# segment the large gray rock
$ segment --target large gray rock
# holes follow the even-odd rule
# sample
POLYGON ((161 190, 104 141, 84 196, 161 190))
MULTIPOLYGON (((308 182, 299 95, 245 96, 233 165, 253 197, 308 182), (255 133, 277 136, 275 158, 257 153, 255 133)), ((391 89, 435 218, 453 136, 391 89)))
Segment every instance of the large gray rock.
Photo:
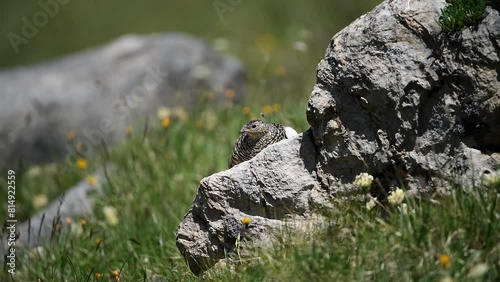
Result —
POLYGON ((2 99, 0 106, 0 167, 6 164, 11 165, 20 160, 32 162, 46 162, 67 154, 73 154, 72 146, 68 146, 67 134, 71 129, 76 132, 85 151, 89 152, 101 143, 101 138, 110 143, 124 136, 126 124, 143 123, 147 114, 152 113, 161 105, 172 106, 188 106, 212 95, 217 100, 224 100, 224 91, 231 88, 235 90, 237 99, 241 96, 244 79, 243 65, 237 59, 217 53, 204 41, 185 35, 174 33, 167 33, 144 36, 126 35, 107 45, 31 66, 26 66, 0 70, 0 95, 2 99))
POLYGON ((177 231, 177 246, 195 274, 207 269, 235 249, 249 243, 264 246, 273 242, 274 232, 293 218, 293 222, 307 224, 317 212, 329 207, 333 197, 341 197, 355 190, 353 180, 360 172, 369 172, 387 190, 403 186, 415 194, 447 186, 445 179, 460 181, 466 187, 500 163, 500 59, 500 17, 498 11, 488 7, 488 16, 476 27, 471 27, 452 37, 441 32, 437 20, 446 1, 420 1, 392 0, 386 1, 335 35, 318 67, 317 80, 308 103, 307 118, 312 128, 294 139, 271 145, 249 161, 203 179, 193 204, 177 231), (240 222, 241 217, 250 217, 254 224, 246 228, 240 222), (245 238, 236 247, 235 240, 245 238))
POLYGON ((488 7, 486 18, 476 27, 471 27, 458 34, 452 35, 442 33, 437 21, 441 9, 447 4, 443 1, 386 1, 339 33, 334 37, 318 67, 318 79, 308 104, 307 117, 312 127, 318 148, 318 173, 322 184, 340 191, 344 183, 350 183, 359 172, 366 171, 378 177, 383 185, 389 188, 404 185, 411 188, 413 192, 428 190, 439 183, 439 178, 445 177, 464 176, 458 180, 467 186, 483 174, 491 171, 500 156, 492 153, 500 151, 500 19, 498 11, 488 7))
MULTIPOLYGON (((293 139, 279 142, 268 147, 251 160, 202 180, 192 207, 179 227, 177 233, 177 245, 192 271, 196 274, 213 266, 218 260, 235 251, 235 244, 238 239, 252 238, 259 246, 270 245, 273 241, 273 231, 286 224, 287 215, 303 215, 316 208, 330 205, 327 200, 328 195, 319 185, 314 176, 315 160, 315 151, 311 132, 307 131, 293 139), (241 220, 246 216, 252 220, 246 229, 241 220)), ((298 218, 287 224, 303 220, 298 218)))

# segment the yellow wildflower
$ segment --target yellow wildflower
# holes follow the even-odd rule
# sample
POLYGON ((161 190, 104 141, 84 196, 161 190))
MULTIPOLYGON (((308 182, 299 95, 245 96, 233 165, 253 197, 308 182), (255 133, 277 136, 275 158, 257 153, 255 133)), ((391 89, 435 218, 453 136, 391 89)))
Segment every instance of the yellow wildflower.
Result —
POLYGON ((388 199, 389 203, 393 205, 398 205, 402 203, 405 197, 404 192, 402 189, 399 188, 389 194, 388 199))
POLYGON ((113 276, 118 276, 119 275, 119 271, 120 270, 116 269, 112 271, 113 276))
POLYGON ((96 279, 100 279, 102 275, 100 275, 102 274, 98 272, 95 274, 96 278, 96 279))
POLYGON ((86 169, 87 167, 87 161, 84 159, 81 158, 77 160, 76 164, 77 168, 82 169, 86 169))
POLYGON ((235 98, 235 91, 232 89, 228 89, 225 91, 225 95, 227 99, 232 100, 235 98))
POLYGON ((95 241, 96 244, 100 244, 102 240, 100 238, 96 238, 95 241))
POLYGON ((246 106, 245 105, 242 109, 243 114, 248 115, 252 114, 251 113, 251 111, 250 107, 246 106))
POLYGON ((96 177, 92 176, 88 176, 87 178, 87 182, 92 186, 94 186, 95 185, 97 181, 96 177))
POLYGON ((167 128, 169 127, 171 123, 171 119, 168 117, 167 117, 163 119, 161 123, 163 128, 167 128))
POLYGON ((86 225, 87 223, 88 222, 84 219, 81 219, 80 223, 82 224, 80 225, 86 225))
POLYGON ((270 115, 273 111, 273 107, 270 105, 264 105, 262 108, 262 113, 266 116, 270 115))
POLYGON ((446 269, 448 268, 450 263, 451 259, 449 256, 450 255, 445 254, 441 254, 439 260, 441 266, 446 269))
POLYGON ((65 221, 66 221, 67 224, 71 224, 72 222, 72 221, 71 217, 66 217, 65 221))
POLYGON ((246 225, 250 224, 251 220, 249 217, 243 217, 241 220, 241 222, 245 225, 246 225))

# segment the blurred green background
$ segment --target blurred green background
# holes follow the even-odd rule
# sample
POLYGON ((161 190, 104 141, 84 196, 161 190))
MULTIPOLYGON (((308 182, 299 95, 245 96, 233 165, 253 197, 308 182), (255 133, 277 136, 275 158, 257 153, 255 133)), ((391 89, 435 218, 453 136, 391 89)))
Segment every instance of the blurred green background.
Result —
POLYGON ((323 54, 332 36, 345 26, 382 1, 378 0, 364 0, 342 1, 338 0, 290 1, 281 0, 271 1, 220 0, 200 1, 171 1, 149 0, 144 1, 118 0, 98 1, 58 0, 67 4, 60 4, 54 0, 26 1, 5 0, 0 2, 0 10, 3 11, 0 24, 0 35, 4 38, 0 42, 0 68, 16 65, 28 64, 102 44, 128 33, 146 34, 155 32, 180 31, 203 38, 210 42, 222 43, 224 51, 240 57, 247 67, 251 84, 268 75, 278 74, 305 84, 310 90, 314 81, 316 65, 323 54), (23 17, 33 23, 33 17, 44 8, 39 3, 58 3, 58 12, 48 18, 47 24, 39 28, 38 33, 25 44, 21 42, 16 53, 8 37, 10 32, 22 37, 23 17))
MULTIPOLYGON (((2 0, 0 4, 2 14, 0 26, 0 70, 8 67, 31 64, 105 44, 125 34, 146 34, 171 31, 182 32, 204 39, 220 51, 240 58, 246 66, 248 81, 242 104, 251 109, 251 114, 243 115, 240 107, 229 109, 201 103, 194 109, 189 109, 193 114, 189 122, 193 128, 192 135, 201 136, 205 143, 212 136, 200 131, 194 123, 205 122, 206 116, 215 117, 227 132, 214 136, 219 146, 210 152, 215 152, 207 164, 203 164, 186 186, 194 188, 202 177, 226 168, 227 158, 240 126, 249 119, 259 117, 259 112, 266 112, 265 106, 278 105, 281 109, 275 113, 266 113, 268 121, 286 124, 301 132, 308 129, 305 113, 307 102, 316 78, 316 66, 323 56, 332 36, 364 13, 372 9, 381 0, 354 0, 350 2, 335 0, 295 1, 276 0, 272 1, 261 0, 251 1, 244 0, 174 1, 147 0, 143 1, 119 0, 88 0, 48 0, 28 1, 2 0), (46 25, 39 24, 34 36, 14 48, 10 39, 14 34, 24 38, 26 22, 33 23, 42 21, 41 14, 49 15, 46 25)), ((36 186, 35 191, 46 194, 52 199, 82 178, 81 175, 57 173, 56 181, 40 184, 39 180, 21 179, 20 185, 24 187, 36 186)), ((29 205, 32 194, 28 188, 20 201, 19 217, 24 219, 36 211, 29 205)), ((174 153, 183 150, 173 146, 174 153)), ((192 147, 189 152, 194 155, 192 147)))
MULTIPOLYGON (((242 124, 250 118, 259 117, 259 112, 266 112, 265 108, 275 104, 280 110, 266 114, 269 121, 286 124, 301 132, 308 129, 305 113, 307 102, 316 78, 316 66, 323 56, 332 36, 364 13, 372 9, 381 0, 354 0, 349 2, 336 0, 294 1, 277 0, 271 1, 262 0, 250 1, 242 0, 172 1, 148 0, 144 1, 118 0, 103 1, 51 0, 25 1, 4 0, 0 2, 2 14, 0 25, 0 69, 39 62, 104 44, 126 34, 146 34, 171 31, 182 32, 204 39, 220 51, 241 58, 247 70, 248 82, 243 103, 252 112, 244 116, 239 106, 232 109, 200 103, 197 109, 188 109, 194 113, 192 118, 193 134, 202 135, 193 123, 204 122, 205 116, 216 116, 227 132, 217 135, 219 148, 208 165, 199 170, 188 186, 194 188, 201 177, 225 168, 230 149, 242 124), (26 22, 36 25, 37 30, 31 38, 26 38, 26 22), (25 41, 14 47, 11 41, 14 35, 25 41), (214 112, 205 112, 206 108, 214 112), (47 18, 44 25, 44 14, 47 18)), ((80 177, 57 176, 54 184, 39 185, 35 190, 48 194, 51 199, 75 183, 80 177)), ((22 214, 26 217, 33 211, 27 204, 22 214)), ((22 203, 28 203, 32 193, 28 193, 22 203)), ((203 134, 205 142, 211 136, 203 134)), ((35 183, 22 183, 27 187, 35 183)))

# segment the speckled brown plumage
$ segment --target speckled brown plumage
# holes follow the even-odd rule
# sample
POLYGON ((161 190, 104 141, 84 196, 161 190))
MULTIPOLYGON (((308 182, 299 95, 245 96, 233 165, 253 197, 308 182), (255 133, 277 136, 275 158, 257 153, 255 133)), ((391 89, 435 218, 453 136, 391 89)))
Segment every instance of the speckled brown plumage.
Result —
POLYGON ((272 144, 287 138, 287 134, 284 126, 276 123, 266 123, 260 120, 252 120, 245 124, 240 131, 240 135, 233 148, 232 155, 228 165, 230 168, 238 164, 251 159, 266 147, 272 144))

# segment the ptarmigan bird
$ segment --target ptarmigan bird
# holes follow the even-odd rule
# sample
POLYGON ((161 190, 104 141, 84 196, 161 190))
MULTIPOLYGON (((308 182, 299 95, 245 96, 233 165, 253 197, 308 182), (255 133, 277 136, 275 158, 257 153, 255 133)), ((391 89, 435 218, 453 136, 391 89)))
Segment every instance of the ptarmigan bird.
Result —
POLYGON ((252 120, 245 124, 240 131, 240 135, 233 148, 232 155, 228 165, 230 168, 238 164, 251 159, 266 147, 272 144, 280 141, 284 139, 289 139, 298 134, 293 128, 274 123, 266 123, 260 120, 252 120))

